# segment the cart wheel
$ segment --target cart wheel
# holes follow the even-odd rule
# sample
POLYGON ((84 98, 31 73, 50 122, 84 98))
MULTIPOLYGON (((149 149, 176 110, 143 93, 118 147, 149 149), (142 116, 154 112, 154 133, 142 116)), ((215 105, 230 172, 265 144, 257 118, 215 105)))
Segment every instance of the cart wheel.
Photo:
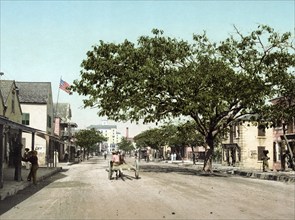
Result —
POLYGON ((135 160, 135 169, 136 167, 135 172, 135 178, 138 179, 139 177, 139 161, 137 160, 135 160))
POLYGON ((113 173, 112 169, 112 165, 110 160, 109 162, 109 166, 108 177, 110 181, 112 177, 112 171, 113 173))

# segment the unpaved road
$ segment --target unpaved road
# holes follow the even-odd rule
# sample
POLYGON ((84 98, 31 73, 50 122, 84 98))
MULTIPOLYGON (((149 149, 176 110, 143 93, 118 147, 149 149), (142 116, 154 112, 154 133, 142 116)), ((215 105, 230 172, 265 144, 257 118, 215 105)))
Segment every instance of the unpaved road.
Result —
POLYGON ((204 175, 199 172, 192 172, 174 165, 167 166, 165 165, 157 166, 141 162, 140 180, 134 179, 134 172, 123 172, 127 175, 122 179, 107 180, 107 162, 100 157, 95 157, 80 164, 64 167, 65 171, 58 174, 35 187, 30 187, 13 198, 5 199, 5 212, 0 216, 0 220, 11 219, 291 219, 295 219, 295 188, 293 184, 271 181, 228 176, 220 174, 210 175, 204 175))

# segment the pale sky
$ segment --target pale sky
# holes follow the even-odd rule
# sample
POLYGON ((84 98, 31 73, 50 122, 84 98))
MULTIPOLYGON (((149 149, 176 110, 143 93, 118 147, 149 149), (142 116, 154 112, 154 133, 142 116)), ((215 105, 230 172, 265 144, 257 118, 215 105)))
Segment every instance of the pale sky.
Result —
MULTIPOLYGON (((283 32, 291 31, 294 37, 295 1, 274 0, 268 1, 207 1, 97 1, 57 1, 36 1, 18 1, 0 0, 0 71, 5 73, 2 79, 8 80, 25 81, 52 82, 53 102, 57 102, 58 86, 61 78, 70 84, 76 79, 80 79, 81 61, 86 58, 86 52, 101 40, 106 42, 121 43, 125 38, 135 43, 139 36, 150 34, 153 28, 161 29, 168 36, 191 41, 193 34, 200 34, 205 30, 212 41, 221 41, 234 31, 233 25, 237 26, 243 33, 251 32, 260 24, 265 24, 274 27, 276 31, 283 32)), ((97 109, 82 109, 82 97, 77 94, 70 95, 60 90, 58 103, 66 102, 71 104, 73 116, 72 121, 78 123, 78 128, 83 129, 90 125, 99 124, 103 120, 96 115, 97 109)), ((133 136, 153 125, 144 126, 125 123, 116 123, 121 133, 125 135, 126 127, 129 127, 129 136, 133 136)))

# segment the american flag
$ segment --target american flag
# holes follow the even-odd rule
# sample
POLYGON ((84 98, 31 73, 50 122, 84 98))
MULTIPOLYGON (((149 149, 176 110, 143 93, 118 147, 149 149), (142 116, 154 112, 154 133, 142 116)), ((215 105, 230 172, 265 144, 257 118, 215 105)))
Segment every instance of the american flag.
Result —
POLYGON ((66 92, 70 94, 70 90, 67 88, 71 86, 66 82, 61 79, 60 78, 60 83, 59 88, 66 92))

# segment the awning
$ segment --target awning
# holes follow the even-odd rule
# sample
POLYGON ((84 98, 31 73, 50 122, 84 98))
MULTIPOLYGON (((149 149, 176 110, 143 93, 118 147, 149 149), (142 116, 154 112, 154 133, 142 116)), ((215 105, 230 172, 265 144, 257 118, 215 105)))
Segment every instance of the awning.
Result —
POLYGON ((14 129, 19 129, 23 131, 24 132, 33 133, 39 131, 40 131, 40 130, 26 126, 22 124, 20 124, 16 122, 12 121, 5 117, 1 116, 0 117, 0 124, 6 125, 9 126, 14 129))
POLYGON ((52 135, 46 134, 45 132, 39 131, 35 133, 37 134, 36 135, 40 137, 45 139, 47 138, 52 139, 57 142, 64 144, 65 142, 59 139, 59 137, 52 135))

